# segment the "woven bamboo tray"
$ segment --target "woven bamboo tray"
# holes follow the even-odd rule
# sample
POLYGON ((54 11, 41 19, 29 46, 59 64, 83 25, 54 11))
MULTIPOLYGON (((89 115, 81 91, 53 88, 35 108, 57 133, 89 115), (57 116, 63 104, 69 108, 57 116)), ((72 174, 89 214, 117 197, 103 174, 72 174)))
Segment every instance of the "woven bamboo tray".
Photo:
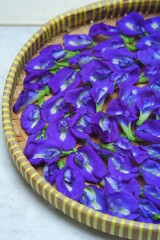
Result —
POLYGON ((130 239, 149 240, 160 240, 160 225, 156 224, 150 224, 122 219, 98 212, 70 199, 59 192, 43 179, 42 175, 42 169, 34 169, 24 155, 23 151, 28 137, 21 127, 20 120, 21 112, 15 115, 12 111, 12 106, 18 98, 19 94, 23 88, 23 80, 25 76, 24 67, 25 65, 43 46, 58 43, 62 43, 62 32, 83 33, 88 33, 91 21, 103 21, 114 25, 121 16, 132 11, 137 11, 142 13, 146 17, 154 16, 160 14, 160 0, 107 0, 93 4, 62 15, 62 14, 51 20, 41 27, 41 29, 32 36, 19 52, 14 61, 11 67, 7 77, 3 94, 2 112, 4 132, 10 153, 16 166, 21 174, 36 192, 52 205, 74 219, 91 227, 100 231, 121 237, 130 239))

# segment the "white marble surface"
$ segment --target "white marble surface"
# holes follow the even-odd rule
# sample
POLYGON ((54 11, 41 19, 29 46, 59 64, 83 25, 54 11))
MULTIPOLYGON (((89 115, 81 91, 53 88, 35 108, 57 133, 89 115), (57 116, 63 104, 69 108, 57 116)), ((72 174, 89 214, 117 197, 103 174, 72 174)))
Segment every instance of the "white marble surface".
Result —
MULTIPOLYGON (((105 240, 103 239, 112 240, 119 239, 94 230, 74 221, 59 211, 49 205, 48 203, 35 193, 22 177, 14 165, 8 152, 8 151, 4 136, 1 121, 0 126, 0 240, 21 240, 19 239, 27 240, 31 239, 38 240, 45 240, 49 239, 60 240, 69 240, 73 239, 78 240, 105 240)), ((0 87, 0 100, 1 102, 3 89, 8 71, 16 55, 22 46, 39 27, 0 27, 0 78, 1 82, 0 87)))

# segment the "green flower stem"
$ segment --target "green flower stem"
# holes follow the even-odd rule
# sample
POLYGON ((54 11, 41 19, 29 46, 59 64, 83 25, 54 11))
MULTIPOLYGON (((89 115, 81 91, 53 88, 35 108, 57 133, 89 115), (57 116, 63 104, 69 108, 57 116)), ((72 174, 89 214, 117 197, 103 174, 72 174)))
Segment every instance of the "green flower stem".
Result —
POLYGON ((101 147, 103 148, 111 151, 114 152, 116 151, 114 147, 114 144, 113 143, 105 144, 106 143, 101 143, 101 147))
POLYGON ((39 98, 38 103, 41 108, 44 102, 45 102, 44 98, 39 98))
POLYGON ((143 123, 143 122, 147 120, 151 113, 151 111, 148 111, 143 114, 141 110, 140 113, 139 119, 136 124, 137 126, 141 126, 143 123))
POLYGON ((61 170, 65 165, 66 164, 64 160, 59 160, 57 163, 59 169, 61 170))
POLYGON ((131 127, 131 123, 130 121, 128 127, 124 124, 119 121, 120 126, 122 127, 123 131, 127 137, 131 142, 135 142, 136 138, 134 132, 132 132, 131 127))
POLYGON ((63 157, 67 156, 72 153, 77 153, 77 148, 76 147, 71 150, 69 151, 62 151, 61 157, 63 157))
POLYGON ((133 52, 137 51, 137 49, 135 45, 131 45, 126 43, 125 45, 127 49, 133 52))
POLYGON ((140 77, 142 78, 139 78, 138 84, 142 84, 147 83, 149 82, 149 78, 144 77, 140 77))
POLYGON ((160 220, 160 214, 155 213, 153 216, 153 219, 156 220, 160 220))
POLYGON ((135 39, 132 37, 130 37, 130 38, 123 35, 120 35, 120 37, 122 37, 125 43, 129 44, 133 44, 135 39))
POLYGON ((102 100, 102 103, 98 105, 96 102, 96 112, 98 112, 102 111, 103 105, 105 100, 105 98, 103 102, 102 100))
POLYGON ((69 51, 65 50, 66 54, 64 58, 64 59, 68 59, 77 55, 81 52, 77 51, 69 51))
POLYGON ((38 92, 38 98, 36 99, 41 99, 45 96, 47 95, 48 97, 50 93, 50 89, 49 86, 45 86, 45 88, 43 90, 39 91, 38 92))
POLYGON ((68 67, 69 65, 68 61, 63 61, 65 62, 56 62, 56 66, 59 67, 66 67, 64 66, 68 67))

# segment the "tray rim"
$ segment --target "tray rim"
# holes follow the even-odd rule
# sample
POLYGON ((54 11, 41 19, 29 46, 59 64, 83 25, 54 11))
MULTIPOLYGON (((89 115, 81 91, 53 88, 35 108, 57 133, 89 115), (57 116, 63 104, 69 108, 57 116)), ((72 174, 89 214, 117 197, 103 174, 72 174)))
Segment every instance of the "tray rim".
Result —
POLYGON ((31 165, 23 153, 18 144, 14 130, 12 126, 11 103, 13 92, 19 77, 25 65, 39 49, 47 43, 51 38, 56 36, 63 32, 68 28, 84 25, 92 20, 101 20, 107 17, 114 17, 134 10, 136 11, 152 13, 160 12, 160 0, 112 0, 106 0, 89 5, 57 16, 42 26, 23 46, 14 60, 7 77, 3 93, 2 104, 2 119, 4 132, 8 147, 14 163, 22 175, 35 191, 51 204, 72 218, 93 228, 110 234, 131 239, 143 239, 145 235, 147 240, 151 239, 156 240, 160 239, 160 224, 152 224, 117 218, 113 216, 96 211, 81 204, 63 195, 48 183, 38 173, 31 165))

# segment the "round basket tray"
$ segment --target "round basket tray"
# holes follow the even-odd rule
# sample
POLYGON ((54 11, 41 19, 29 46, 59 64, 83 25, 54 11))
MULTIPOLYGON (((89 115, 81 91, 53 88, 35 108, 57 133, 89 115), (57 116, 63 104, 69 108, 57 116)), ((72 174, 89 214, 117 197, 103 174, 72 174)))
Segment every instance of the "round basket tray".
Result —
POLYGON ((3 126, 6 139, 11 155, 15 164, 22 175, 35 191, 51 204, 72 218, 93 228, 114 235, 130 239, 135 239, 160 240, 160 225, 156 224, 148 224, 141 222, 131 221, 111 216, 107 214, 103 214, 85 206, 63 195, 48 183, 45 180, 42 176, 42 170, 33 168, 24 155, 23 152, 28 137, 21 127, 20 120, 21 112, 15 115, 12 111, 12 106, 18 98, 19 94, 23 88, 23 80, 25 76, 24 68, 26 64, 43 46, 58 43, 62 43, 62 32, 83 33, 88 33, 91 21, 104 21, 110 24, 115 24, 118 19, 125 14, 134 11, 140 12, 146 17, 156 15, 160 12, 160 0, 107 0, 90 5, 59 16, 51 20, 41 27, 41 29, 32 36, 19 52, 14 61, 11 67, 6 80, 3 96, 2 112, 3 122, 3 126))

